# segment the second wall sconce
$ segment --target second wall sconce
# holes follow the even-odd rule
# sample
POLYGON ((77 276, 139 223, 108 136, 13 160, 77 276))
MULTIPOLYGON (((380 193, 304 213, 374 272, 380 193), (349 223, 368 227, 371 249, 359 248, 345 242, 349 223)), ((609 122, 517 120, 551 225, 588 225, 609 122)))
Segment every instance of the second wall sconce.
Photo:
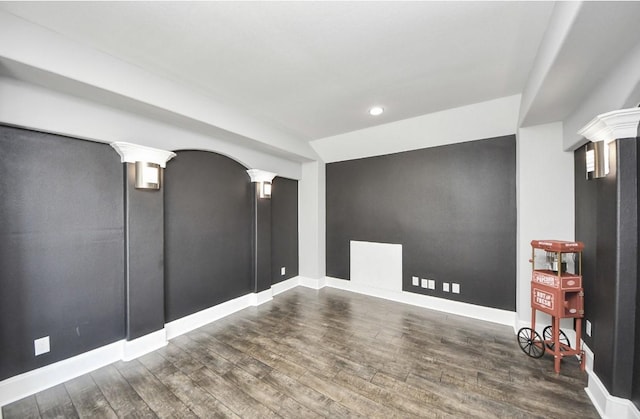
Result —
POLYGON ((155 190, 160 189, 161 170, 166 167, 166 163, 172 158, 177 155, 173 152, 139 145, 126 142, 114 142, 110 144, 118 153, 121 157, 121 162, 126 163, 135 163, 135 187, 138 189, 148 189, 155 190))
POLYGON ((259 198, 263 198, 270 199, 272 190, 272 179, 278 174, 258 169, 251 169, 247 170, 252 182, 256 183, 256 193, 259 198))

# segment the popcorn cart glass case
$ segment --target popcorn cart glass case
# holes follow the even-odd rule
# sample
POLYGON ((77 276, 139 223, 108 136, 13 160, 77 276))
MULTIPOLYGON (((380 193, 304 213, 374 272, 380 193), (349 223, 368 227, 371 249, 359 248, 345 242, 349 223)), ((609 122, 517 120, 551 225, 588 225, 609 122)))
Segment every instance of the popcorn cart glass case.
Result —
POLYGON ((582 319, 584 315, 584 294, 582 286, 582 275, 581 268, 583 243, 552 240, 533 240, 531 244, 532 248, 532 258, 531 303, 532 311, 530 328, 524 327, 518 331, 518 342, 522 350, 528 355, 535 358, 542 357, 546 351, 554 355, 554 366, 556 374, 560 372, 560 363, 563 357, 576 355, 580 357, 580 368, 584 370, 584 352, 580 347, 582 324, 582 319), (576 335, 575 350, 571 345, 566 335, 560 328, 560 318, 574 318, 576 323, 576 335), (541 311, 552 316, 552 324, 543 330, 542 336, 535 330, 536 311, 541 311))

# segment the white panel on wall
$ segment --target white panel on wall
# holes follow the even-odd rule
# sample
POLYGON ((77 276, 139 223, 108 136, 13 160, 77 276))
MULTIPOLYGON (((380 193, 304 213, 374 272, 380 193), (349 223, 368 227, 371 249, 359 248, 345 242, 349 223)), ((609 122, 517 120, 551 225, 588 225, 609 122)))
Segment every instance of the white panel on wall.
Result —
POLYGON ((350 279, 354 285, 360 285, 394 291, 402 291, 402 244, 396 244, 356 241, 350 241, 350 279))

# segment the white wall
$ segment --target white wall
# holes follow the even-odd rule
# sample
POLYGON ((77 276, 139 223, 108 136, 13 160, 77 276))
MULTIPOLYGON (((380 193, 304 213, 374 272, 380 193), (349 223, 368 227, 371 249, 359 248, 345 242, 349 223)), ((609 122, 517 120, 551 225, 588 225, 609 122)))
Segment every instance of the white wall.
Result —
POLYGON ((125 141, 147 146, 170 150, 193 149, 212 151, 228 156, 240 162, 249 168, 256 168, 277 173, 281 176, 296 179, 301 178, 301 167, 300 163, 264 153, 174 126, 170 124, 126 112, 10 78, 0 78, 0 122, 33 129, 101 142, 125 141))
POLYGON ((325 164, 321 161, 302 163, 302 175, 299 185, 299 276, 314 279, 324 278, 326 265, 326 208, 325 177, 325 164))
POLYGON ((520 96, 516 95, 447 110, 334 136, 312 141, 311 145, 326 163, 393 153, 500 136, 515 134, 517 127, 517 121, 519 112, 520 96))
POLYGON ((528 261, 531 257, 531 240, 547 239, 574 240, 574 169, 573 152, 564 152, 562 146, 563 132, 562 123, 558 122, 519 129, 517 136, 517 204, 518 208, 517 269, 517 298, 516 303, 519 323, 518 328, 531 321, 530 296, 531 265, 528 261))

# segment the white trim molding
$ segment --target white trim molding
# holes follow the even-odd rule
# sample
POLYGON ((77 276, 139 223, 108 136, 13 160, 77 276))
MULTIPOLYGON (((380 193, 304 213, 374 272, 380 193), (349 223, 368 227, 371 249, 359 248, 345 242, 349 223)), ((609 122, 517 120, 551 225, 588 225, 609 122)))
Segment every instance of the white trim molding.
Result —
POLYGON ((130 341, 124 341, 123 345, 122 358, 123 361, 129 361, 166 346, 168 342, 165 329, 164 328, 148 334, 139 338, 134 339, 130 341))
POLYGON ((169 340, 220 319, 250 306, 252 301, 252 294, 247 294, 208 308, 173 321, 169 323, 165 324, 166 335, 169 340))
MULTIPOLYGON (((510 326, 518 325, 515 312, 496 309, 408 292, 395 292, 387 290, 355 285, 350 281, 331 277, 325 277, 317 279, 297 276, 273 285, 271 289, 258 293, 248 294, 217 305, 166 324, 165 328, 132 341, 119 341, 79 355, 5 380, 0 383, 0 407, 120 360, 127 361, 162 347, 171 339, 220 319, 243 309, 270 301, 273 296, 302 285, 317 290, 326 287, 339 289, 430 309, 510 326)), ((593 371, 593 353, 583 342, 586 358, 586 368, 589 375, 589 383, 585 390, 595 407, 603 418, 618 419, 640 419, 640 413, 631 401, 611 396, 593 371)))
POLYGON ((585 358, 585 370, 588 372, 593 372, 594 359, 594 355, 592 351, 590 349, 584 342, 585 341, 581 341, 582 347, 583 352, 584 350, 585 358))
POLYGON ((296 276, 272 285, 271 288, 273 297, 279 294, 294 288, 299 285, 299 278, 300 277, 296 276))
POLYGON ((258 293, 254 293, 250 294, 250 305, 253 306, 258 306, 270 301, 273 299, 273 294, 271 288, 268 289, 258 293))
POLYGON ((355 284, 351 281, 337 278, 325 277, 326 286, 358 293, 366 295, 412 305, 424 308, 496 323, 513 327, 516 321, 516 312, 509 311, 491 308, 440 298, 409 292, 403 291, 399 292, 378 288, 374 288, 355 284))
POLYGON ((593 142, 602 141, 608 143, 617 139, 628 138, 636 138, 638 134, 638 127, 640 123, 640 107, 618 110, 601 114, 597 116, 581 129, 577 133, 593 142))
POLYGON ((168 161, 177 155, 174 152, 148 147, 126 142, 112 142, 111 145, 121 157, 121 163, 134 163, 138 161, 158 164, 160 167, 165 168, 168 161))
POLYGON ((636 406, 630 400, 612 396, 600 380, 596 373, 593 370, 594 358, 594 354, 586 344, 582 341, 582 349, 585 351, 586 363, 585 369, 588 374, 588 386, 584 389, 599 414, 604 419, 640 419, 640 412, 636 406))
POLYGON ((100 368, 122 359, 123 341, 118 341, 113 343, 49 365, 12 377, 0 382, 0 407, 59 384, 100 368))
POLYGON ((608 391, 593 371, 588 371, 588 386, 585 390, 596 409, 602 418, 607 419, 640 419, 640 412, 630 400, 610 395, 608 391))
MULTIPOLYGON (((272 288, 257 294, 248 294, 195 313, 166 324, 164 328, 131 341, 121 340, 76 356, 0 381, 0 413, 1 407, 41 391, 118 361, 129 361, 167 345, 168 340, 215 321, 248 307, 265 303, 272 299, 272 288)), ((275 285, 275 293, 280 293, 299 285, 299 277, 295 277, 275 285)))
POLYGON ((316 289, 316 290, 321 289, 328 285, 326 279, 326 277, 320 278, 311 278, 299 276, 299 285, 309 288, 316 289))

